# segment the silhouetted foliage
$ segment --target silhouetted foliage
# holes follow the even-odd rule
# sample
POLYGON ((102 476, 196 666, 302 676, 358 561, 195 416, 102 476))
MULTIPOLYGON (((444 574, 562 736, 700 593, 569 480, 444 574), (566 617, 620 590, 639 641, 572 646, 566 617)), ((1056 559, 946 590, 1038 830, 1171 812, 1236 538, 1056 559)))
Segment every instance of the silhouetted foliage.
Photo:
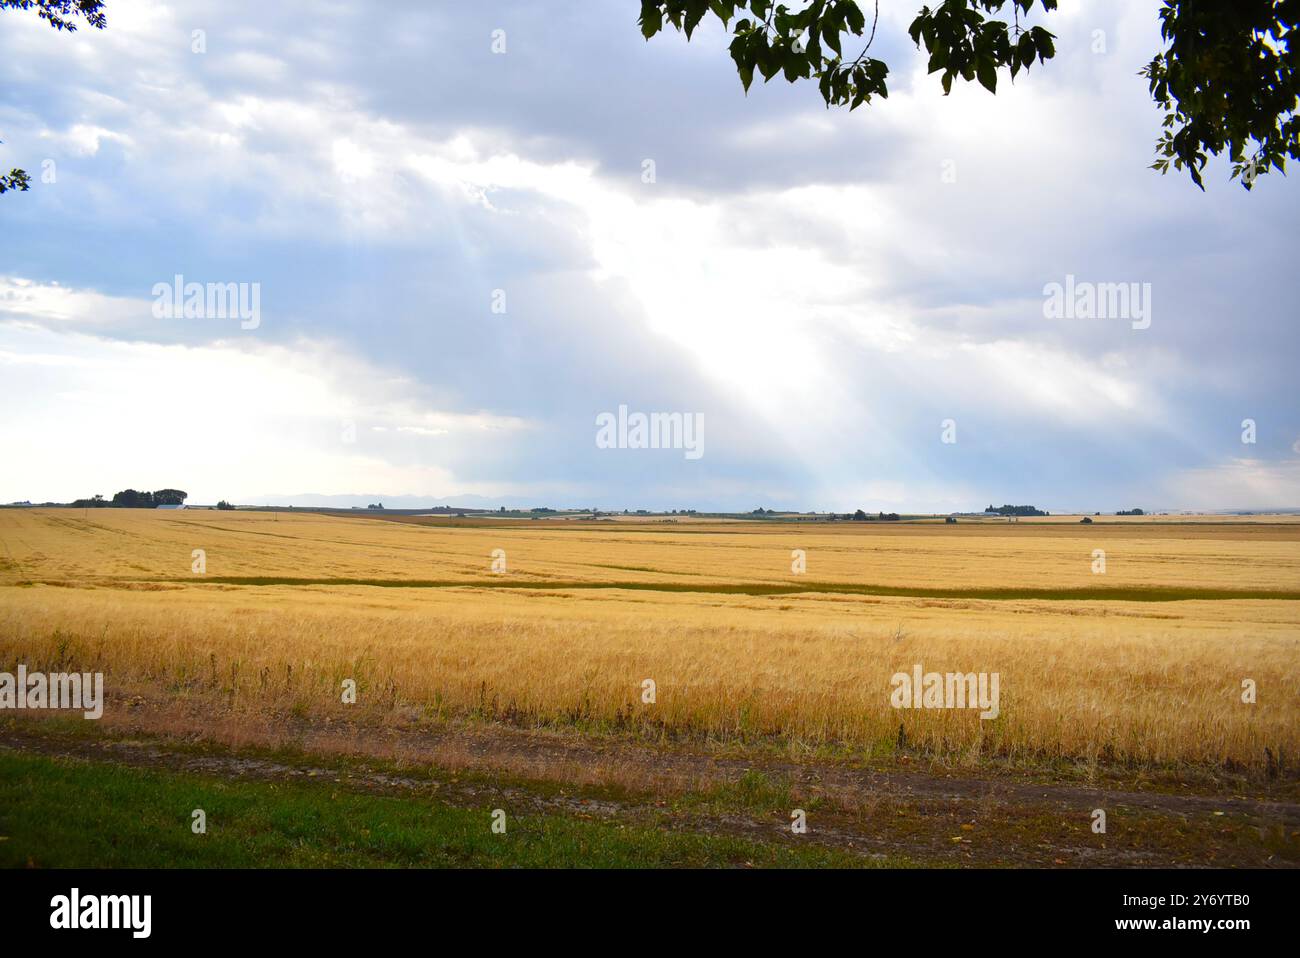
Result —
POLYGON ((45 20, 56 30, 74 32, 77 28, 75 21, 77 17, 84 18, 88 25, 97 29, 103 29, 107 24, 104 12, 104 0, 0 0, 0 10, 35 10, 39 18, 45 20))
MULTIPOLYGON (((1141 72, 1149 79, 1152 98, 1165 112, 1164 131, 1156 143, 1156 170, 1186 169, 1194 183, 1203 188, 1201 173, 1209 155, 1227 154, 1247 190, 1270 167, 1283 172, 1286 158, 1297 159, 1297 55, 1290 45, 1299 14, 1296 0, 1166 0, 1159 12, 1164 47, 1141 72)), ((669 24, 690 38, 705 16, 717 17, 732 34, 729 50, 747 92, 757 71, 766 82, 779 73, 788 81, 815 80, 826 105, 857 107, 874 97, 887 97, 889 68, 883 61, 869 57, 879 21, 879 0, 807 0, 793 7, 767 0, 642 0, 639 27, 648 40, 669 24), (865 37, 865 43, 856 57, 843 53, 846 39, 865 37)), ((944 0, 932 8, 924 5, 907 30, 913 42, 929 54, 928 71, 939 74, 946 95, 955 79, 975 81, 995 94, 1002 69, 1012 76, 1055 57, 1055 36, 1042 26, 1026 24, 1037 7, 1044 16, 1057 10, 1057 0, 944 0)))
MULTIPOLYGON (((0 11, 11 10, 29 11, 35 10, 39 18, 45 20, 56 30, 72 32, 76 30, 76 18, 81 17, 93 28, 102 29, 106 26, 106 18, 103 9, 105 0, 0 0, 0 11)), ((31 179, 23 169, 14 168, 7 174, 0 174, 0 195, 10 190, 28 191, 31 179)))
POLYGON ((9 174, 0 174, 0 194, 11 190, 22 191, 28 191, 30 184, 30 180, 24 169, 12 168, 9 174))

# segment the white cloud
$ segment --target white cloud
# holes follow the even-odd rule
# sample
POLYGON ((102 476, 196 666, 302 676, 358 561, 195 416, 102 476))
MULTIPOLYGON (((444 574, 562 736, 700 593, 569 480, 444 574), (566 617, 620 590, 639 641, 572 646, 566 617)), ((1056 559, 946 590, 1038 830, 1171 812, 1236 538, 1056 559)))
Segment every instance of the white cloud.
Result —
POLYGON ((1241 459, 1209 467, 1185 470, 1169 478, 1164 485, 1167 495, 1179 508, 1215 510, 1226 509, 1256 509, 1295 508, 1300 501, 1300 461, 1267 461, 1241 459))
MULTIPOLYGON (((324 489, 453 491, 455 450, 529 425, 493 407, 586 403, 578 373, 600 366, 617 383, 652 371, 635 345, 655 340, 688 369, 671 380, 702 395, 723 395, 759 423, 750 434, 710 432, 710 463, 743 464, 751 479, 701 475, 698 488, 745 490, 788 481, 792 496, 863 497, 906 508, 908 496, 953 506, 984 492, 956 457, 932 462, 939 417, 957 417, 964 437, 1045 435, 1065 449, 1081 437, 1123 436, 1131 473, 1149 469, 1171 447, 1210 450, 1187 398, 1209 405, 1259 386, 1239 356, 1265 355, 1266 373, 1286 355, 1236 333, 1205 344, 1192 324, 1215 309, 1194 300, 1210 288, 1243 315, 1242 292, 1276 274, 1287 251, 1265 227, 1295 192, 1273 207, 1232 207, 1144 171, 1158 119, 1136 70, 1155 46, 1155 3, 1062 4, 1058 60, 991 94, 960 82, 948 98, 918 60, 892 56, 891 98, 854 113, 822 110, 814 90, 776 84, 742 97, 718 31, 693 43, 612 36, 596 55, 540 14, 528 43, 486 66, 466 54, 462 8, 415 16, 428 32, 375 22, 352 55, 357 14, 345 5, 266 10, 238 3, 176 7, 117 0, 106 33, 65 38, 24 25, 0 39, 0 78, 38 105, 5 108, 6 140, 35 141, 60 159, 60 185, 22 199, 50 204, 16 232, 15 248, 132 235, 117 281, 150 283, 200 271, 210 262, 264 263, 279 310, 255 338, 219 326, 151 327, 147 301, 96 292, 104 274, 52 255, 21 271, 63 283, 0 278, 0 363, 67 420, 28 403, 27 459, 70 462, 83 445, 116 462, 107 435, 147 460, 158 428, 123 399, 152 408, 192 464, 203 462, 193 423, 231 450, 216 495, 293 487, 324 489), (1143 279, 1160 266, 1168 277, 1150 333, 1043 321, 1038 291, 1069 272, 1101 280, 1143 279), (497 377, 457 413, 419 342, 429 332, 472 377, 482 361, 497 377), (610 335, 544 365, 533 353, 566 332, 574 303, 609 318, 610 335), (496 285, 511 286, 512 315, 476 330, 463 313, 496 285), (217 396, 243 432, 201 402, 179 417, 174 401, 155 402, 144 385, 217 396), (624 91, 662 87, 653 106, 601 112, 624 91), (509 81, 528 53, 543 51, 565 68, 509 81), (147 341, 192 339, 186 346, 115 343, 39 333, 35 328, 147 341), (448 70, 409 78, 386 62, 410 54, 448 70), (1229 225, 1252 236, 1247 270, 1232 268, 1229 225), (294 309, 354 303, 357 316, 295 318, 294 309), (712 57, 707 89, 666 82, 712 57), (375 442, 337 449, 338 417, 375 442), (300 34, 279 38, 274 20, 311 9, 300 34), (371 306, 383 297, 395 312, 427 309, 435 330, 371 306), (1095 25, 1108 29, 1108 54, 1096 57, 1086 44, 1095 25), (638 180, 644 155, 662 157, 657 185, 638 180), (209 53, 189 53, 191 26, 208 29, 209 53), (424 96, 427 77, 461 79, 424 96), (653 52, 630 69, 618 59, 632 50, 653 52), (940 182, 946 159, 956 162, 957 184, 940 182)), ((1285 494, 1289 487, 1265 466, 1207 467, 1205 487, 1235 494, 1285 494)), ((884 5, 879 43, 902 42, 914 9, 884 5)), ((504 449, 494 464, 503 479, 537 471, 504 449)), ((1036 461, 1054 475, 1053 449, 1036 461)))
POLYGON ((250 495, 266 489, 288 489, 338 494, 376 488, 420 494, 499 494, 513 485, 460 482, 446 463, 459 442, 485 431, 507 434, 529 427, 523 420, 484 413, 456 413, 429 407, 418 384, 317 343, 291 347, 247 343, 193 347, 114 342, 10 324, 0 326, 0 402, 7 412, 0 424, 0 443, 7 465, 0 480, 0 499, 70 499, 132 486, 182 484, 199 503, 250 495), (380 445, 366 442, 364 423, 411 437, 380 445), (436 458, 411 445, 435 434, 442 445, 436 458))
POLYGON ((139 300, 106 295, 94 290, 71 289, 55 283, 42 284, 25 278, 0 276, 0 318, 15 319, 35 324, 108 327, 129 323, 149 314, 150 304, 139 300))
POLYGON ((98 153, 102 142, 106 140, 119 143, 128 148, 131 144, 130 136, 99 126, 81 123, 73 124, 64 134, 49 130, 42 131, 41 137, 57 148, 61 148, 77 156, 93 156, 98 153))

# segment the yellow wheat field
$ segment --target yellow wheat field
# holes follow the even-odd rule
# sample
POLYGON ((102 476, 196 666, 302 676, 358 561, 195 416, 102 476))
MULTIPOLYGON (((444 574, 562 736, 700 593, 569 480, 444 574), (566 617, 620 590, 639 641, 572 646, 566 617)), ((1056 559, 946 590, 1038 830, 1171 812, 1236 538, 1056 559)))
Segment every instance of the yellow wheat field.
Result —
POLYGON ((176 699, 215 713, 275 714, 309 722, 338 717, 407 724, 474 717, 645 736, 757 740, 885 753, 902 744, 972 761, 988 756, 1261 765, 1266 751, 1294 757, 1300 733, 1300 523, 1279 522, 843 525, 391 521, 300 513, 0 510, 0 669, 104 671, 112 708, 128 708, 133 696, 176 699), (1000 715, 986 722, 969 710, 894 709, 889 679, 918 665, 928 671, 1000 674, 1000 715), (358 682, 358 704, 339 701, 345 679, 358 682), (792 550, 803 550, 807 572, 792 573, 792 550), (1255 703, 1241 701, 1245 679, 1258 689, 1255 703), (1093 572, 1097 549, 1105 552, 1105 574, 1093 572), (654 702, 643 701, 644 681, 654 681, 654 702), (194 550, 202 550, 205 570, 196 574, 194 550))

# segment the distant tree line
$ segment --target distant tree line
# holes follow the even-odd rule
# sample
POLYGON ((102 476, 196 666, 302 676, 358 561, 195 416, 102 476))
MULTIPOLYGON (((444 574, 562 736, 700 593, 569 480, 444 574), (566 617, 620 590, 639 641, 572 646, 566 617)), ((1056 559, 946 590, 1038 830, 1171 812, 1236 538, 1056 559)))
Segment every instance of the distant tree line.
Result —
POLYGON ((115 493, 111 500, 105 500, 102 495, 97 494, 89 499, 80 499, 73 502, 73 506, 79 508, 96 508, 105 507, 128 508, 155 508, 161 505, 181 505, 189 495, 186 491, 174 489, 164 489, 153 491, 138 491, 131 488, 115 493))
MULTIPOLYGON (((842 514, 830 513, 826 514, 827 521, 898 521, 902 518, 899 514, 879 512, 874 517, 860 508, 852 514, 846 513, 842 514)), ((781 514, 774 510, 760 507, 748 514, 755 516, 776 516, 781 514)), ((686 510, 692 514, 695 510, 686 510)), ((808 515, 816 515, 814 512, 808 515)))
POLYGON ((1121 510, 1116 513, 1117 516, 1140 516, 1145 515, 1144 511, 1138 507, 1130 510, 1121 510))
POLYGON ((1005 504, 999 508, 989 504, 984 513, 1006 516, 1048 516, 1049 512, 1042 511, 1031 505, 1013 505, 1005 504))

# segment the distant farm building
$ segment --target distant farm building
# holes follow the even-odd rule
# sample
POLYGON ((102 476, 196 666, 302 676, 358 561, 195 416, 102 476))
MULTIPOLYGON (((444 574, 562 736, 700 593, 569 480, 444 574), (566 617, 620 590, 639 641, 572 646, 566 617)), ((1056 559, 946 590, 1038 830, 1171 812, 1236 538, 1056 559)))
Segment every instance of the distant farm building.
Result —
POLYGON ((188 508, 185 504, 163 504, 157 506, 156 509, 161 510, 183 510, 188 508))

